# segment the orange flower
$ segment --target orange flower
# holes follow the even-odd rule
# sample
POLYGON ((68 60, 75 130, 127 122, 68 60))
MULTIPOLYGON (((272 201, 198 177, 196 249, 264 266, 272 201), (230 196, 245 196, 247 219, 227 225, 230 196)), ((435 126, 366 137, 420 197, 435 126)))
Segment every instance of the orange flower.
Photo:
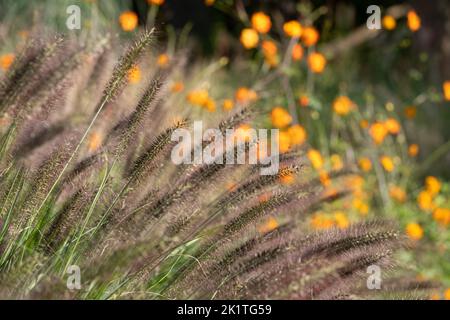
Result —
POLYGON ((303 29, 301 25, 298 21, 293 20, 285 23, 284 22, 283 29, 283 30, 287 36, 292 37, 300 37, 302 33, 302 29, 303 29))
POLYGON ((450 101, 450 79, 449 81, 445 81, 443 84, 443 88, 444 96, 445 100, 450 101))
POLYGON ((4 70, 5 71, 9 69, 9 68, 12 64, 15 58, 15 55, 11 53, 7 54, 5 54, 1 56, 0 57, 0 68, 4 70))
POLYGON ((299 44, 295 44, 292 49, 292 58, 294 61, 298 61, 302 59, 304 52, 304 51, 301 45, 299 44))
POLYGON ((244 87, 239 87, 235 94, 235 98, 238 103, 243 104, 247 104, 247 103, 256 101, 258 98, 257 94, 254 90, 244 87))
POLYGON ((157 59, 157 64, 162 68, 166 68, 168 66, 169 62, 169 57, 168 55, 164 53, 165 54, 160 54, 157 59))
POLYGON ((290 150, 291 144, 290 137, 288 133, 284 131, 280 131, 282 132, 279 132, 279 140, 278 138, 279 149, 280 153, 284 153, 290 150))
POLYGON ((250 49, 254 48, 258 45, 259 39, 258 33, 253 29, 249 28, 244 28, 246 29, 243 29, 240 36, 240 40, 243 45, 246 49, 250 49))
POLYGON ((391 158, 387 156, 383 156, 380 158, 380 162, 382 166, 387 172, 391 172, 393 171, 395 167, 393 162, 391 158))
POLYGON ((307 28, 304 28, 302 34, 301 32, 301 36, 302 40, 306 47, 308 47, 316 44, 319 38, 319 34, 317 30, 313 27, 306 27, 307 28))
POLYGON ((214 101, 210 98, 208 98, 205 103, 204 106, 209 112, 214 112, 216 109, 216 105, 214 101))
POLYGON ((152 5, 156 5, 160 6, 160 5, 164 4, 165 0, 147 0, 148 3, 152 5))
POLYGON ((305 107, 307 107, 309 104, 309 100, 308 96, 304 95, 302 95, 301 97, 300 95, 299 102, 300 106, 305 107))
POLYGON ((331 184, 331 180, 328 174, 325 170, 320 170, 319 174, 319 178, 322 185, 326 187, 330 185, 331 184))
POLYGON ((313 53, 311 53, 308 57, 308 65, 312 72, 316 73, 320 73, 323 72, 327 62, 325 58, 321 53, 315 52, 313 53))
POLYGON ((383 27, 387 30, 392 30, 396 28, 396 22, 395 18, 389 15, 387 15, 383 17, 382 22, 383 27))
POLYGON ((100 146, 102 142, 102 136, 98 133, 97 132, 93 132, 90 137, 89 140, 88 144, 88 148, 90 152, 96 151, 100 146))
POLYGON ((289 134, 292 145, 301 145, 306 141, 307 135, 306 131, 301 125, 297 124, 294 125, 288 128, 288 134, 289 134))
POLYGON ((177 82, 173 83, 173 84, 171 88, 171 91, 175 93, 180 92, 184 90, 184 86, 183 82, 177 82))
POLYGON ((400 131, 401 127, 399 123, 396 119, 392 118, 388 118, 384 123, 385 126, 387 131, 392 134, 398 134, 400 131))
POLYGON ((273 125, 277 128, 283 128, 287 126, 292 122, 292 118, 291 116, 284 108, 280 107, 275 107, 271 112, 271 120, 273 125))
POLYGON ((263 52, 266 56, 271 56, 276 55, 278 50, 276 45, 273 41, 269 40, 264 40, 261 45, 263 52))
POLYGON ((230 110, 234 107, 234 103, 232 99, 225 99, 223 102, 222 106, 224 110, 230 110))
POLYGON ((364 216, 368 214, 369 210, 369 205, 360 198, 358 197, 353 199, 352 204, 353 207, 358 210, 359 214, 364 216))
POLYGON ((408 27, 411 31, 415 32, 420 29, 421 25, 421 20, 420 18, 414 10, 410 10, 407 14, 407 23, 408 27))
POLYGON ((444 208, 436 208, 433 213, 433 217, 436 221, 444 226, 446 226, 450 224, 450 209, 444 208))
POLYGON ((370 159, 366 157, 362 157, 364 158, 359 159, 358 163, 360 168, 364 171, 367 172, 371 170, 372 168, 372 163, 370 159))
POLYGON ((369 127, 369 123, 368 120, 364 119, 363 119, 361 120, 360 120, 359 124, 362 129, 365 129, 369 127))
POLYGON ((444 293, 444 296, 445 300, 450 300, 450 288, 447 288, 444 293))
POLYGON ((405 116, 409 119, 411 119, 415 118, 417 112, 417 108, 414 106, 409 106, 404 109, 405 116))
POLYGON ((215 0, 205 0, 204 2, 206 6, 212 6, 215 2, 215 0))
POLYGON ((315 149, 310 149, 307 154, 307 156, 311 163, 314 169, 320 169, 323 167, 324 163, 324 161, 319 151, 315 149))
POLYGON ((336 224, 339 228, 343 229, 347 228, 350 224, 350 223, 347 217, 344 212, 340 211, 336 211, 334 214, 334 219, 336 223, 336 224))
POLYGON ((267 221, 266 223, 261 226, 260 226, 258 230, 260 234, 265 234, 272 231, 277 228, 279 224, 278 223, 276 219, 272 217, 270 217, 267 221))
POLYGON ((139 67, 138 66, 134 66, 128 71, 127 76, 129 83, 134 84, 139 83, 141 79, 141 72, 139 67))
POLYGON ((262 12, 257 12, 252 15, 251 20, 252 27, 258 32, 263 34, 268 33, 272 25, 271 22, 270 17, 262 12))
POLYGON ((208 91, 203 89, 199 89, 201 90, 194 90, 188 93, 186 97, 186 98, 191 104, 199 106, 204 106, 207 104, 209 97, 208 91))
POLYGON ((130 31, 134 30, 137 26, 138 22, 138 17, 135 12, 129 11, 124 11, 119 17, 119 23, 124 31, 130 31))
POLYGON ((330 158, 332 165, 332 169, 336 171, 337 171, 341 170, 344 166, 342 159, 338 154, 332 154, 330 158))
POLYGON ((285 174, 287 175, 282 175, 280 178, 280 182, 285 185, 289 185, 293 183, 295 180, 294 175, 292 174, 285 174))
POLYGON ((397 201, 401 203, 405 202, 407 196, 405 191, 400 187, 393 185, 389 188, 389 193, 391 197, 392 198, 397 201))
POLYGON ((370 126, 369 133, 376 144, 381 144, 385 138, 388 133, 387 129, 386 128, 383 124, 379 122, 375 122, 370 126))
POLYGON ((355 108, 355 105, 352 100, 351 100, 346 96, 338 96, 333 102, 333 111, 339 115, 344 115, 348 114, 351 110, 355 108))
POLYGON ((436 177, 432 176, 427 176, 425 180, 426 190, 432 195, 438 194, 441 188, 441 184, 439 180, 436 177))
POLYGON ((271 66, 275 66, 278 65, 278 59, 277 52, 278 50, 276 44, 272 41, 268 40, 264 40, 261 45, 266 62, 271 66))
POLYGON ((314 229, 328 229, 334 226, 334 220, 328 217, 323 213, 321 212, 316 212, 311 219, 311 224, 314 229))
POLYGON ((414 157, 416 157, 419 151, 419 146, 416 144, 410 144, 408 148, 408 152, 409 156, 414 157))
POLYGON ((408 223, 406 227, 406 232, 409 237, 413 240, 420 240, 423 236, 424 233, 422 228, 419 224, 414 222, 415 223, 408 223))
POLYGON ((419 207, 423 210, 427 211, 431 210, 435 207, 433 202, 433 198, 432 194, 427 191, 421 191, 418 196, 417 200, 419 207))

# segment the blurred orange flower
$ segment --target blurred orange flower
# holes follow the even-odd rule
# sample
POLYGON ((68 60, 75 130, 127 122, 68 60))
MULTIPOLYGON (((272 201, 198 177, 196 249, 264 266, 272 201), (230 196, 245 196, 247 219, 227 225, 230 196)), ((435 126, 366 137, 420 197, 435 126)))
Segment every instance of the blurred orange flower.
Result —
POLYGON ((280 153, 284 153, 290 150, 291 144, 290 137, 288 133, 284 131, 280 131, 282 132, 279 132, 279 140, 278 138, 279 145, 279 149, 280 153))
POLYGON ((383 155, 385 156, 381 156, 380 161, 380 162, 382 166, 387 172, 391 172, 393 171, 395 167, 393 162, 391 158, 387 156, 383 155))
POLYGON ((139 83, 141 79, 141 72, 139 67, 138 66, 134 66, 128 71, 127 76, 129 83, 134 84, 139 83))
POLYGON ((408 27, 411 31, 415 32, 420 29, 421 25, 421 20, 420 18, 414 10, 410 10, 407 14, 407 23, 408 27))
POLYGON ((283 128, 287 126, 292 122, 292 118, 290 114, 284 108, 280 107, 276 107, 272 109, 271 114, 271 121, 273 125, 277 128, 283 128))
POLYGON ((365 129, 369 127, 369 123, 368 120, 364 119, 363 119, 361 120, 360 120, 359 124, 362 129, 365 129))
POLYGON ((168 66, 169 62, 169 56, 166 54, 160 54, 157 59, 157 64, 162 68, 164 68, 168 66))
POLYGON ((420 192, 417 199, 418 204, 421 209, 427 211, 432 210, 435 206, 433 202, 433 198, 432 194, 425 190, 420 192))
POLYGON ((100 146, 102 142, 102 136, 101 134, 97 132, 93 132, 90 137, 88 143, 88 148, 90 152, 93 152, 97 150, 100 146))
POLYGON ((320 212, 316 212, 311 219, 311 224, 314 229, 328 229, 334 226, 334 220, 328 217, 324 214, 320 212))
POLYGON ((307 107, 309 104, 309 100, 308 96, 304 95, 302 95, 301 97, 300 95, 299 102, 300 106, 305 107, 307 107))
POLYGON ((184 90, 184 86, 183 82, 178 81, 178 82, 173 83, 172 88, 171 86, 171 91, 175 93, 180 92, 184 90))
POLYGON ((389 189, 389 195, 395 200, 402 203, 406 201, 407 196, 405 191, 400 187, 399 186, 391 185, 389 189))
POLYGON ((427 176, 425 180, 426 190, 432 195, 438 194, 441 188, 441 184, 439 180, 436 177, 432 176, 427 176))
POLYGON ((311 53, 308 57, 308 65, 312 72, 316 73, 320 73, 323 72, 327 62, 325 58, 321 53, 315 52, 313 53, 311 53))
POLYGON ((409 156, 414 157, 416 157, 419 152, 419 146, 416 144, 410 144, 408 148, 408 152, 409 156))
POLYGON ((433 217, 436 221, 444 226, 446 226, 450 224, 450 209, 446 208, 436 208, 433 213, 433 217))
POLYGON ((216 110, 216 106, 215 101, 210 98, 208 98, 205 103, 204 106, 209 112, 214 112, 216 110))
POLYGON ((339 154, 332 154, 330 158, 332 164, 332 168, 334 171, 338 171, 342 169, 344 166, 342 159, 339 154))
POLYGON ((187 94, 186 98, 191 104, 199 106, 205 106, 208 101, 209 97, 208 91, 203 89, 198 89, 200 90, 195 90, 191 91, 187 94))
POLYGON ((424 233, 422 228, 418 223, 412 222, 414 223, 408 223, 406 227, 406 232, 409 237, 413 240, 420 240, 423 236, 424 233))
POLYGON ((280 178, 280 182, 285 185, 289 185, 293 183, 295 180, 294 175, 292 174, 285 174, 287 175, 282 175, 280 178))
POLYGON ((134 30, 137 26, 138 22, 138 17, 136 13, 132 11, 124 11, 119 17, 119 23, 124 31, 130 31, 134 30))
POLYGON ((253 29, 249 28, 244 28, 246 29, 243 29, 240 36, 240 40, 243 45, 246 49, 250 49, 254 48, 258 45, 259 39, 258 33, 253 29))
POLYGON ((344 115, 348 114, 351 110, 355 108, 355 105, 353 101, 346 96, 338 96, 333 102, 333 111, 339 115, 344 115))
POLYGON ((319 178, 322 185, 326 187, 330 185, 331 184, 331 180, 326 170, 320 170, 319 174, 319 178))
POLYGON ((316 44, 319 38, 319 32, 313 27, 307 27, 305 28, 304 28, 302 33, 301 34, 301 38, 306 47, 308 47, 316 44))
POLYGON ((223 102, 222 106, 224 110, 230 110, 234 107, 234 103, 232 99, 225 99, 223 102))
POLYGON ((389 15, 387 15, 383 17, 382 22, 383 27, 387 30, 392 30, 396 28, 396 21, 394 17, 389 15))
POLYGON ((445 100, 450 101, 450 79, 449 81, 445 81, 443 84, 443 88, 444 96, 445 100))
POLYGON ((364 216, 368 214, 369 210, 369 205, 364 201, 361 198, 357 197, 358 198, 354 198, 352 202, 352 206, 357 210, 359 214, 364 216))
POLYGON ((268 217, 270 218, 261 226, 260 226, 258 230, 260 234, 265 234, 272 231, 277 228, 279 224, 278 223, 276 219, 272 217, 268 217))
POLYGON ((292 49, 292 58, 294 61, 298 61, 302 59, 304 52, 303 47, 299 44, 295 44, 292 49))
POLYGON ((399 123, 396 119, 392 118, 388 118, 384 123, 385 126, 387 131, 392 134, 398 134, 400 131, 401 127, 399 123))
POLYGON ((148 3, 153 5, 157 5, 159 6, 163 4, 164 4, 165 0, 147 0, 148 3))
POLYGON ((388 132, 386 128, 383 124, 384 123, 376 122, 370 126, 369 133, 376 144, 381 144, 384 140, 388 132))
POLYGON ((302 33, 303 28, 299 22, 295 20, 293 20, 286 22, 283 26, 283 30, 287 36, 288 35, 290 37, 300 37, 302 33))
POLYGON ((289 134, 292 145, 299 145, 303 144, 306 140, 307 136, 306 130, 300 125, 298 124, 296 124, 288 128, 288 134, 289 134))
POLYGON ((450 300, 450 288, 449 288, 445 290, 444 295, 445 300, 450 300))
POLYGON ((235 94, 235 98, 238 103, 244 104, 255 101, 258 99, 257 93, 253 90, 246 87, 241 87, 239 88, 238 88, 235 94))
POLYGON ((334 214, 334 220, 336 221, 336 225, 340 228, 343 229, 347 228, 350 224, 350 223, 345 213, 341 211, 336 211, 334 214))
POLYGON ((262 12, 257 12, 252 15, 251 20, 252 27, 258 32, 263 34, 268 33, 272 25, 270 18, 270 17, 262 12))
POLYGON ((307 156, 311 163, 314 169, 320 169, 323 167, 324 163, 324 161, 321 154, 318 150, 314 149, 310 149, 307 153, 307 156))
POLYGON ((405 116, 409 119, 411 119, 415 118, 417 112, 417 108, 414 106, 409 106, 404 109, 405 116))
POLYGON ((278 50, 276 45, 273 41, 269 40, 264 40, 261 45, 266 62, 271 66, 275 66, 278 65, 278 59, 277 52, 278 50))
POLYGON ((372 168, 372 163, 370 159, 366 157, 362 157, 364 158, 359 159, 358 163, 360 168, 364 171, 367 172, 371 170, 372 168))
POLYGON ((4 70, 5 71, 9 69, 9 68, 12 64, 15 58, 15 55, 11 53, 7 54, 5 54, 0 56, 0 68, 4 70))
POLYGON ((204 2, 206 6, 212 6, 215 2, 215 0, 205 0, 204 2))

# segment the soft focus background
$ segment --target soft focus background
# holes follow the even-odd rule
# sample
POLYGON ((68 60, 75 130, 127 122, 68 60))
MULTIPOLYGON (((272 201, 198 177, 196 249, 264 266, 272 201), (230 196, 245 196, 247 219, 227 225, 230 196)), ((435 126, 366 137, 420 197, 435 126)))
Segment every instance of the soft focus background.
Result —
MULTIPOLYGON (((342 170, 353 171, 345 186, 352 191, 351 195, 314 214, 310 222, 311 228, 320 229, 335 227, 345 228, 352 222, 375 217, 386 217, 396 220, 404 232, 412 241, 413 250, 403 253, 400 260, 422 279, 443 281, 445 288, 450 288, 450 35, 450 4, 447 0, 421 1, 331 1, 147 0, 77 0, 28 1, 24 0, 0 0, 0 76, 6 71, 20 50, 29 39, 53 32, 60 33, 86 40, 105 33, 127 40, 143 28, 157 27, 158 38, 156 60, 146 62, 163 68, 176 60, 183 59, 190 69, 170 85, 175 99, 184 103, 185 108, 196 108, 199 119, 214 117, 214 113, 227 113, 240 103, 256 103, 261 112, 255 123, 249 123, 243 130, 252 126, 276 127, 281 130, 280 140, 282 151, 301 144, 327 192, 332 193, 342 186, 334 183, 330 173, 342 170), (366 26, 368 5, 377 4, 381 9, 381 30, 369 30, 366 26), (81 8, 81 30, 67 30, 67 7, 75 4, 81 8)), ((128 79, 137 85, 146 74, 145 66, 135 66, 128 79)), ((432 293, 432 299, 450 299, 450 289, 432 293)), ((293 176, 282 182, 288 184, 299 178, 293 176)))

